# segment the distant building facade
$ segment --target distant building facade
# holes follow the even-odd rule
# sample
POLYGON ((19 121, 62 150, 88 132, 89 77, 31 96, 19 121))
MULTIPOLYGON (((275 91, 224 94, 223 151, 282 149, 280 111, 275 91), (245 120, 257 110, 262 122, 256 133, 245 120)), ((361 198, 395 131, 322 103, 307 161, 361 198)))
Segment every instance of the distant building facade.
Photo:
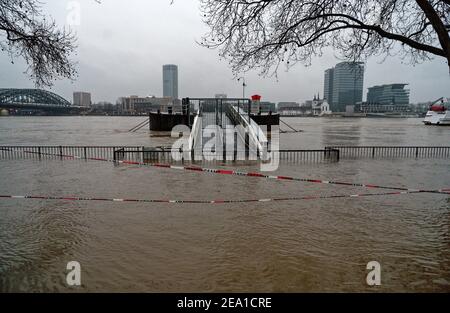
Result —
POLYGON ((225 94, 215 94, 215 98, 218 99, 227 99, 227 95, 225 94))
POLYGON ((174 99, 178 99, 178 67, 177 65, 169 64, 165 64, 167 65, 163 65, 163 97, 168 97, 174 99))
POLYGON ((409 97, 410 91, 404 87, 409 84, 401 83, 396 84, 387 84, 383 85, 375 86, 368 88, 367 99, 367 103, 371 104, 369 103, 384 105, 409 105, 409 97))
POLYGON ((276 112, 276 104, 272 102, 266 101, 261 101, 260 104, 259 103, 262 112, 276 112))
POLYGON ((127 97, 122 97, 118 99, 117 104, 117 110, 119 114, 135 115, 138 114, 146 114, 150 112, 157 112, 158 110, 162 112, 166 112, 170 107, 173 112, 181 111, 181 104, 178 99, 174 99, 167 97, 162 98, 158 97, 148 97, 131 96, 127 97))
POLYGON ((279 102, 277 106, 278 111, 283 110, 285 110, 287 108, 296 108, 300 107, 300 104, 296 102, 279 102))
POLYGON ((367 101, 362 103, 358 106, 360 112, 365 113, 403 113, 412 112, 413 108, 409 103, 409 90, 404 88, 409 84, 401 83, 390 84, 375 86, 368 88, 367 101))
POLYGON ((332 103, 333 99, 333 80, 334 68, 330 68, 325 71, 324 78, 324 101, 325 99, 328 103, 332 103))
POLYGON ((316 116, 320 116, 332 113, 330 109, 330 105, 326 99, 321 99, 319 94, 318 96, 314 96, 313 100, 309 100, 305 101, 305 103, 303 107, 305 108, 305 113, 308 115, 316 116))
POLYGON ((320 98, 319 94, 317 97, 315 95, 314 98, 311 102, 311 111, 313 116, 320 116, 322 112, 322 104, 323 104, 325 100, 320 98))
POLYGON ((328 115, 332 114, 332 110, 331 112, 330 106, 326 99, 322 102, 321 107, 320 117, 321 116, 328 115))
POLYGON ((413 111, 412 106, 408 105, 399 105, 401 104, 393 105, 384 105, 371 103, 363 102, 358 106, 359 110, 359 112, 364 113, 398 113, 411 112, 413 111))
POLYGON ((90 107, 92 106, 91 95, 89 92, 74 92, 73 95, 73 103, 75 106, 90 107))
POLYGON ((277 110, 281 117, 282 116, 298 116, 308 114, 307 109, 308 111, 308 108, 304 106, 300 106, 300 104, 296 102, 279 102, 277 106, 277 110))
POLYGON ((95 103, 92 104, 92 110, 91 112, 95 114, 105 114, 110 115, 114 114, 116 110, 116 106, 110 102, 102 101, 101 102, 95 103))
POLYGON ((332 112, 344 112, 347 105, 355 105, 358 103, 362 102, 364 77, 364 63, 360 62, 342 62, 337 64, 334 68, 328 69, 325 71, 324 80, 324 97, 330 105, 332 112))

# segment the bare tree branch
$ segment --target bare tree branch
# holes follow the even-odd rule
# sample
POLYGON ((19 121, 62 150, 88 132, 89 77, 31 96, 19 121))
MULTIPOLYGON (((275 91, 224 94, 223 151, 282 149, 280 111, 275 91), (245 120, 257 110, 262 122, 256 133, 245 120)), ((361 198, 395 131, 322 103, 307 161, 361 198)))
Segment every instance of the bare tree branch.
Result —
POLYGON ((42 14, 41 9, 37 0, 0 0, 0 49, 10 54, 12 64, 15 57, 23 57, 28 65, 27 72, 35 82, 37 86, 51 86, 54 79, 61 78, 66 78, 73 79, 76 74, 75 65, 69 58, 76 48, 74 35, 68 30, 64 29, 58 29, 54 21, 48 19, 42 14))
POLYGON ((386 57, 395 54, 413 64, 418 63, 436 56, 445 58, 450 65, 450 41, 446 25, 450 25, 450 0, 305 0, 201 0, 201 7, 205 22, 211 31, 202 38, 201 44, 209 48, 219 48, 221 56, 229 61, 231 68, 236 73, 259 67, 262 74, 275 74, 281 63, 289 67, 298 62, 310 64, 312 57, 322 55, 323 48, 331 47, 344 59, 355 61, 363 60, 370 56, 377 55, 386 57))
POLYGON ((433 27, 433 28, 436 33, 443 51, 445 56, 450 62, 450 37, 443 22, 434 8, 430 2, 426 0, 415 0, 419 6, 423 11, 433 27))

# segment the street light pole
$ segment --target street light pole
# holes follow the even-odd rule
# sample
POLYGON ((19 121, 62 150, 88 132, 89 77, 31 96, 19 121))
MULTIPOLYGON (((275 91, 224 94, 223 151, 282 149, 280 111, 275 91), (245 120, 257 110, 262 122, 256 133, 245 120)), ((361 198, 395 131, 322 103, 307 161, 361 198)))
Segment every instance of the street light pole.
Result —
POLYGON ((246 86, 245 79, 244 77, 240 77, 239 79, 238 77, 238 81, 242 80, 243 84, 242 83, 243 89, 243 99, 245 99, 245 88, 246 86))
MULTIPOLYGON (((239 79, 238 77, 238 81, 241 81, 242 80, 243 93, 242 98, 244 102, 245 96, 245 88, 246 86, 245 79, 244 77, 240 77, 239 79)), ((250 117, 250 112, 248 112, 249 114, 250 117)), ((244 103, 243 106, 244 108, 244 103)), ((239 105, 238 106, 239 108, 239 105)))

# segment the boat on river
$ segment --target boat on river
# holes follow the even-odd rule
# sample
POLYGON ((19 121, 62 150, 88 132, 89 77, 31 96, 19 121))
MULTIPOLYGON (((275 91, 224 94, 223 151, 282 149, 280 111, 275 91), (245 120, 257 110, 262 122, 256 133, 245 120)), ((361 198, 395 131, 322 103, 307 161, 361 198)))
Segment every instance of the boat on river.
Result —
POLYGON ((424 125, 450 125, 450 112, 449 108, 444 105, 444 98, 441 98, 431 104, 429 109, 423 121, 424 125))

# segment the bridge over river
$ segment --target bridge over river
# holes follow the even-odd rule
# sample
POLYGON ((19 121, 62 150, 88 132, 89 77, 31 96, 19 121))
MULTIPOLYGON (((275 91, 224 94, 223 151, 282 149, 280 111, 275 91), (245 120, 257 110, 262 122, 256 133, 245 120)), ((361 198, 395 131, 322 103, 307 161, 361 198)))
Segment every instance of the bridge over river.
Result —
POLYGON ((87 109, 88 108, 73 105, 68 101, 62 97, 52 92, 39 89, 22 89, 8 88, 10 89, 0 88, 0 109, 13 109, 36 110, 58 113, 76 113, 87 109))

